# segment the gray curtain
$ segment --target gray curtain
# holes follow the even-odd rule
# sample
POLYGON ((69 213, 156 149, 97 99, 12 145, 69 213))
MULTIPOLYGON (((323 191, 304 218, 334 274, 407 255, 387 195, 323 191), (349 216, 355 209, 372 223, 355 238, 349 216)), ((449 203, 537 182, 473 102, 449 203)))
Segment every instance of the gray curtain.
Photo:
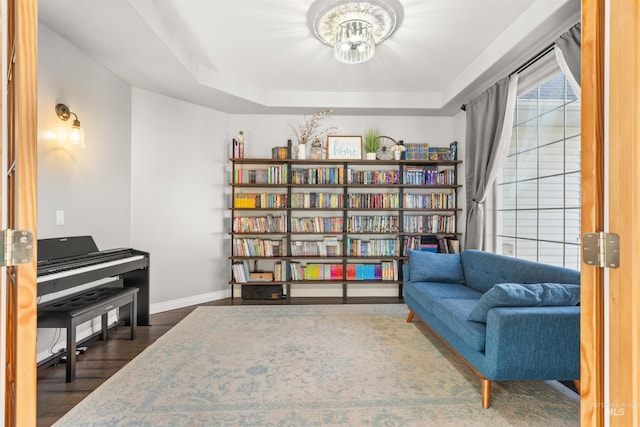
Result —
POLYGON ((467 216, 464 249, 485 249, 485 210, 483 205, 487 195, 506 157, 511 139, 512 124, 516 98, 518 76, 515 74, 510 77, 506 77, 469 102, 466 107, 465 173, 466 177, 467 216))
POLYGON ((568 68, 568 69, 579 86, 581 83, 581 22, 572 27, 565 33, 560 36, 555 42, 555 46, 560 50, 568 68))

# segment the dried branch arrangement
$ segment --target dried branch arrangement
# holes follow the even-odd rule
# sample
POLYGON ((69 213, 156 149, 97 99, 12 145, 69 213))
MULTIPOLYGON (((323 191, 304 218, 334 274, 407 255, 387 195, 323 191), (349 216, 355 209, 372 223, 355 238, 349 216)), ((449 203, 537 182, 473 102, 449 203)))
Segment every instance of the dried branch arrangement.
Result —
POLYGON ((313 114, 310 119, 303 115, 303 121, 296 123, 290 122, 289 126, 297 139, 298 143, 303 145, 310 141, 317 139, 319 139, 337 129, 337 127, 331 127, 324 129, 320 128, 322 120, 326 114, 331 113, 331 108, 326 110, 320 111, 313 114))

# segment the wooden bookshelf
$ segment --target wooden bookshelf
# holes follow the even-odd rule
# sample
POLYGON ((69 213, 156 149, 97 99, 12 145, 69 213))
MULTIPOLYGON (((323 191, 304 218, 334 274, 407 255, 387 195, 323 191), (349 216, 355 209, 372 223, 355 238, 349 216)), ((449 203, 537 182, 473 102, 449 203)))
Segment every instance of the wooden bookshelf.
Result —
POLYGON ((426 239, 460 239, 457 227, 461 210, 457 204, 457 193, 462 186, 456 182, 460 161, 446 160, 309 160, 289 159, 231 158, 231 249, 232 279, 229 283, 233 294, 234 286, 282 285, 288 299, 292 286, 334 284, 342 284, 343 298, 347 298, 348 287, 363 284, 380 284, 397 287, 398 297, 402 298, 402 265, 407 262, 407 240, 419 245, 426 239), (257 265, 258 270, 275 273, 272 282, 246 280, 257 265), (245 269, 245 278, 235 277, 241 263, 245 269), (271 224, 269 229, 260 228, 262 223, 271 224))

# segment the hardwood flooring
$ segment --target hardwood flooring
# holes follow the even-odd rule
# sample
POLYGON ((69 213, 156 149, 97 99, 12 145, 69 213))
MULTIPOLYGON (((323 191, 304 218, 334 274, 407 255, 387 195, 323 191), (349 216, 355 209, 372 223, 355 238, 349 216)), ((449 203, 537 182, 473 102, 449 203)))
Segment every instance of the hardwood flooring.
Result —
MULTIPOLYGON (((151 315, 151 326, 138 326, 137 331, 137 338, 133 341, 129 339, 130 330, 128 326, 110 330, 108 341, 93 340, 87 343, 88 349, 86 354, 77 357, 76 380, 70 383, 65 382, 65 364, 45 366, 38 369, 37 388, 37 427, 49 427, 111 376, 161 336, 187 316, 196 306, 183 308, 151 315)), ((287 302, 281 301, 249 301, 237 298, 233 300, 227 299, 200 305, 224 306, 229 305, 249 305, 282 304, 287 302)), ((340 304, 345 302, 342 298, 292 298, 289 304, 340 304)), ((402 303, 398 298, 354 298, 350 297, 346 302, 358 304, 383 303, 402 303)))

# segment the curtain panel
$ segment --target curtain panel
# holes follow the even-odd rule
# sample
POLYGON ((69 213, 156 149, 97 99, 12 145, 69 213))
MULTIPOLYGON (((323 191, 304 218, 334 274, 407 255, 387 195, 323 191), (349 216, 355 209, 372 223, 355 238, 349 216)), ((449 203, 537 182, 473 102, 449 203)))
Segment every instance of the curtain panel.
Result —
POLYGON ((518 74, 504 78, 472 100, 466 106, 466 122, 465 163, 467 210, 467 216, 464 248, 486 250, 487 242, 486 225, 489 221, 485 217, 484 203, 504 162, 510 145, 517 92, 518 74))
POLYGON ((559 66, 567 78, 570 85, 576 96, 581 97, 581 91, 580 87, 581 83, 581 23, 577 23, 555 41, 554 52, 559 66))

